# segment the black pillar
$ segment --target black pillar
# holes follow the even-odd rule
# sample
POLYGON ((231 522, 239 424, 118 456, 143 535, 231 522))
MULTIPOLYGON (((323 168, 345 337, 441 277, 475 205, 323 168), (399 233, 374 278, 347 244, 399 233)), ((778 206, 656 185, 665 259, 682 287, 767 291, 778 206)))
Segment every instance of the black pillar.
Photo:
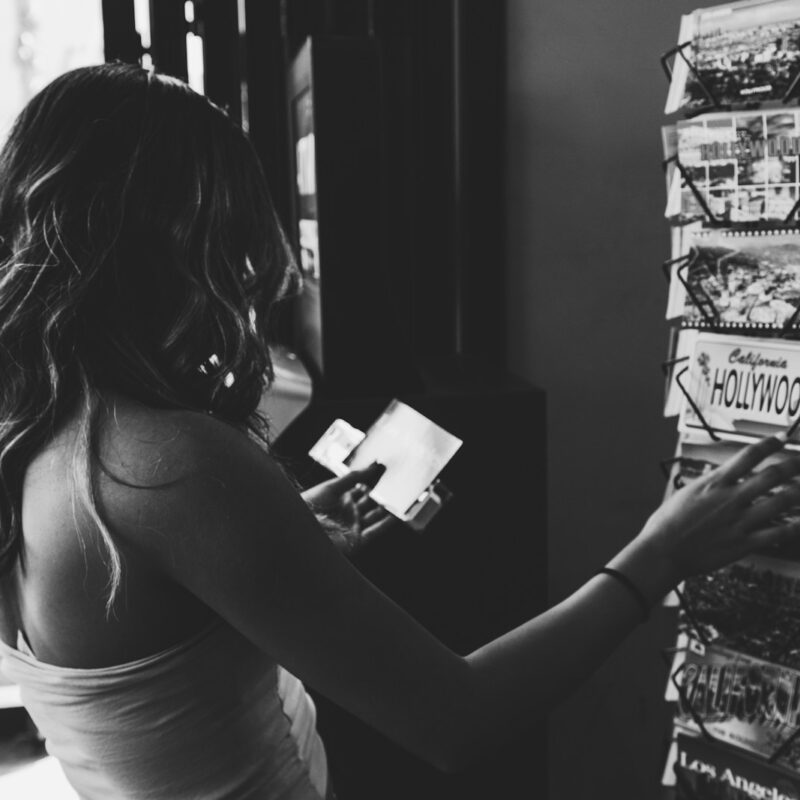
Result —
POLYGON ((188 77, 186 43, 187 23, 185 17, 184 0, 150 0, 151 40, 150 52, 157 72, 174 76, 186 81, 188 77))
POLYGON ((237 0, 195 0, 195 9, 198 31, 202 38, 204 59, 204 87, 206 96, 218 105, 224 108, 233 119, 242 122, 241 92, 242 86, 242 49, 244 45, 243 37, 240 38, 237 0))
POLYGON ((104 53, 106 62, 119 61, 136 64, 140 63, 142 51, 141 39, 135 28, 134 5, 133 0, 102 0, 102 10, 104 34, 104 53))

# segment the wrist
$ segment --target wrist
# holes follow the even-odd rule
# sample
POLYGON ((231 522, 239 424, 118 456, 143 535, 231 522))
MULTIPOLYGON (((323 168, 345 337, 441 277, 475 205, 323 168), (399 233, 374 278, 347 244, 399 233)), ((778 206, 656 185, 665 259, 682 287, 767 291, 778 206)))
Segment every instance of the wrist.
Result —
POLYGON ((637 586, 651 608, 661 601, 682 579, 672 557, 662 548, 653 542, 637 537, 608 562, 607 566, 622 573, 637 586))

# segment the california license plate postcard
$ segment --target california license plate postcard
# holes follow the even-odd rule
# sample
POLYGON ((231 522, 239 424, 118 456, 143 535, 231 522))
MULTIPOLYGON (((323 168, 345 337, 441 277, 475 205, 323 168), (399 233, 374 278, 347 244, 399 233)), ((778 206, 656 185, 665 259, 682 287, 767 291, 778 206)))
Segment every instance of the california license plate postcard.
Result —
POLYGON ((680 688, 676 709, 675 723, 694 732, 700 732, 702 728, 712 737, 769 759, 780 749, 779 765, 800 768, 800 737, 792 738, 797 730, 800 711, 800 672, 723 648, 707 646, 703 648, 687 648, 685 659, 674 678, 680 688))
MULTIPOLYGON (((685 393, 678 423, 679 430, 686 433, 706 432, 711 438, 718 437, 746 441, 777 433, 790 427, 800 412, 800 348, 794 343, 779 339, 721 335, 699 331, 694 341, 693 353, 683 367, 679 364, 674 379, 685 393)), ((795 431, 789 445, 800 443, 800 435, 795 431)))
POLYGON ((798 154, 800 150, 800 111, 781 108, 770 111, 752 111, 712 114, 677 122, 678 158, 682 169, 674 172, 666 214, 671 217, 677 210, 681 222, 705 217, 716 223, 769 221, 780 222, 796 220, 796 205, 798 197, 798 154))
POLYGON ((800 64, 800 6, 796 0, 746 0, 746 1, 700 9, 682 17, 678 44, 684 46, 675 59, 665 113, 698 110, 713 105, 720 106, 779 101, 792 93, 800 64))
POLYGON ((755 231, 720 229, 693 230, 687 237, 688 254, 673 265, 668 308, 688 326, 709 326, 782 329, 788 325, 794 326, 800 305, 800 232, 796 230, 755 231))

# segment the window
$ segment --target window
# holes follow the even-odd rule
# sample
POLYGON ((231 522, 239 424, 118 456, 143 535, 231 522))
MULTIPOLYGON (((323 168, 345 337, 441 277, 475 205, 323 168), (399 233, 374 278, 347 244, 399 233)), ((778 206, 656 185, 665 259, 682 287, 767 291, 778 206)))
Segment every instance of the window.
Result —
POLYGON ((104 62, 102 14, 101 0, 4 0, 0 5, 0 131, 0 138, 4 139, 15 117, 28 100, 56 76, 76 67, 104 62))

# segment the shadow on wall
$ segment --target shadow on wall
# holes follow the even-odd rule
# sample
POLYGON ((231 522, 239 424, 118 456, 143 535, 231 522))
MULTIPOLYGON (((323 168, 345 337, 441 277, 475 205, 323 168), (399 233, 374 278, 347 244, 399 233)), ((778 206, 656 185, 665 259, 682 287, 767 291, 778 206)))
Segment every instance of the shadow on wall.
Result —
MULTIPOLYGON (((546 390, 548 401, 550 599, 553 603, 572 591, 636 534, 664 491, 658 461, 673 454, 675 440, 674 425, 661 417, 662 385, 659 364, 666 356, 668 328, 664 320, 666 287, 657 267, 669 254, 669 228, 663 216, 665 197, 660 137, 667 84, 658 61, 661 54, 675 43, 681 15, 695 8, 691 3, 632 0, 601 4, 578 0, 536 3, 508 0, 508 240, 509 362, 512 370, 546 390)), ((670 729, 668 709, 662 699, 666 676, 658 650, 673 643, 675 622, 670 611, 659 610, 550 721, 550 800, 582 800, 599 796, 627 800, 657 797, 670 729)))

